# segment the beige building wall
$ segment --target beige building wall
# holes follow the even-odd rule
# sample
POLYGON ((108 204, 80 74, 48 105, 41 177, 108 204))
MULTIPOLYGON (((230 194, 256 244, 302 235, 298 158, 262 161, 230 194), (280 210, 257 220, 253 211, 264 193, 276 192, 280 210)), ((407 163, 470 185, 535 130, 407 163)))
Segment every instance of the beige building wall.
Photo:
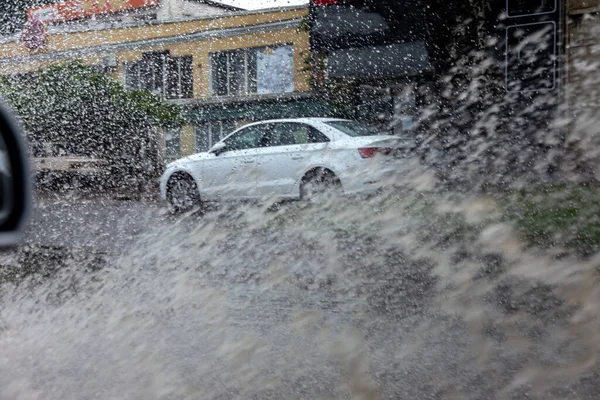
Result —
POLYGON ((305 69, 304 58, 309 52, 309 33, 296 28, 290 29, 272 30, 260 33, 242 34, 230 37, 191 41, 182 43, 152 46, 152 39, 163 39, 182 34, 198 33, 203 31, 254 26, 266 23, 278 22, 306 17, 309 10, 303 8, 295 10, 219 18, 211 20, 203 20, 163 24, 159 26, 114 29, 49 35, 47 45, 40 50, 30 51, 19 41, 0 43, 0 75, 5 75, 35 71, 54 64, 75 58, 80 59, 87 65, 102 65, 104 55, 111 54, 116 56, 117 65, 111 76, 123 80, 123 63, 139 60, 145 52, 164 50, 170 50, 174 56, 193 55, 194 98, 201 99, 209 97, 209 53, 234 49, 285 44, 290 44, 294 46, 295 91, 310 91, 309 79, 311 74, 305 69), (73 56, 64 53, 73 50, 79 50, 95 46, 134 42, 141 40, 150 40, 132 50, 97 52, 91 55, 73 56), (26 56, 48 56, 43 59, 32 59, 26 56))
POLYGON ((181 128, 180 135, 180 151, 182 156, 190 155, 190 154, 194 153, 195 147, 195 136, 194 127, 191 125, 187 125, 181 128))
POLYGON ((308 8, 300 8, 298 9, 228 16, 206 19, 199 19, 191 21, 167 22, 159 24, 125 27, 109 29, 100 29, 81 32, 65 32, 49 34, 46 45, 39 50, 30 51, 21 40, 10 40, 0 44, 0 58, 24 56, 35 54, 41 54, 115 44, 130 43, 148 40, 179 36, 202 32, 213 31, 232 28, 249 27, 258 25, 302 18, 308 15, 308 8))
MULTIPOLYGON (((209 86, 209 53, 229 50, 254 47, 265 47, 286 44, 294 45, 294 91, 306 91, 310 90, 309 82, 310 74, 305 68, 304 59, 309 50, 309 38, 307 32, 302 32, 297 29, 288 29, 234 37, 161 46, 150 46, 132 51, 118 52, 116 54, 120 67, 114 76, 123 79, 122 63, 140 60, 144 52, 168 50, 175 56, 192 55, 194 70, 194 97, 198 99, 208 98, 210 93, 209 86)), ((97 58, 84 58, 84 62, 91 64, 98 62, 97 58)))

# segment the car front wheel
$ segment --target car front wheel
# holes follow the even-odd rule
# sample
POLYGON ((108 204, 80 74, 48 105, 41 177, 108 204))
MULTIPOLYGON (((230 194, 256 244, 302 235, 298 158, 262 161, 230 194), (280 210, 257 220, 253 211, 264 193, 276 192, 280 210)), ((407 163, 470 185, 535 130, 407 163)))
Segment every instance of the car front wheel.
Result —
POLYGON ((174 212, 184 212, 189 211, 195 207, 200 206, 201 202, 200 197, 196 183, 190 175, 186 174, 176 174, 170 178, 167 187, 167 198, 174 212))

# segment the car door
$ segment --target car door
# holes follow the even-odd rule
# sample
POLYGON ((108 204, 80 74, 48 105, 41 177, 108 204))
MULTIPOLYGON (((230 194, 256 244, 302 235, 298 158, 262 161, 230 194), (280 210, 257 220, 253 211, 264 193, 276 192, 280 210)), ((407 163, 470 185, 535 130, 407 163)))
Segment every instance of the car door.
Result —
POLYGON ((255 190, 257 173, 255 169, 256 163, 257 149, 261 144, 266 132, 267 126, 263 124, 249 126, 238 131, 223 140, 225 147, 219 152, 211 152, 207 159, 202 161, 202 170, 204 197, 210 200, 221 200, 247 198, 255 197, 255 190))
POLYGON ((278 122, 270 124, 268 133, 263 137, 263 143, 257 151, 257 170, 258 174, 257 185, 257 191, 263 196, 289 196, 297 186, 302 173, 310 165, 322 165, 323 161, 324 151, 329 140, 326 136, 307 124, 295 122, 278 122))

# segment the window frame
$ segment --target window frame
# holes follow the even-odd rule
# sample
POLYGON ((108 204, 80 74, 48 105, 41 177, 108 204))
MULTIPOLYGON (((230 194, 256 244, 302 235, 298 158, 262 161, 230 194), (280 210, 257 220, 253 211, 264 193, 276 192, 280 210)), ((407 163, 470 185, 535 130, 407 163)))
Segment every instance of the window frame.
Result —
MULTIPOLYGON (((257 64, 258 60, 258 52, 268 49, 275 49, 285 47, 290 47, 292 51, 291 57, 292 67, 292 84, 295 85, 295 79, 294 60, 295 56, 294 47, 294 43, 281 43, 272 45, 248 47, 214 52, 209 52, 209 96, 218 98, 223 97, 250 96, 262 95, 258 91, 258 64, 254 68, 254 78, 249 75, 250 68, 250 59, 253 58, 252 62, 257 64), (244 85, 241 93, 234 93, 231 89, 231 55, 240 52, 244 53, 244 85), (226 94, 219 94, 215 88, 215 61, 218 55, 226 54, 226 94)), ((288 92, 273 92, 267 94, 279 94, 288 92)), ((262 93, 263 95, 268 93, 262 93)))
POLYGON ((165 80, 164 95, 166 100, 187 99, 193 99, 194 95, 194 74, 193 55, 184 55, 182 56, 169 56, 165 58, 166 62, 165 69, 165 80), (176 68, 176 90, 173 96, 173 86, 169 81, 172 72, 169 63, 173 63, 176 68), (185 74, 189 74, 189 82, 185 82, 186 78, 185 74), (185 71, 185 67, 189 67, 189 71, 185 71), (183 65, 187 63, 190 65, 183 65))
POLYGON ((166 100, 194 99, 194 60, 193 55, 172 56, 168 51, 160 54, 151 52, 143 53, 140 59, 133 61, 123 62, 123 68, 122 81, 124 86, 129 90, 142 90, 154 92, 155 89, 150 90, 149 87, 158 89, 160 97, 166 100), (171 95, 170 72, 170 63, 176 64, 177 80, 177 91, 175 95, 171 95), (189 62, 189 87, 185 87, 184 78, 185 73, 183 63, 189 62), (145 71, 151 76, 151 82, 146 82, 143 78, 145 71), (159 58, 158 62, 154 61, 159 58), (130 78, 134 75, 134 79, 130 78))

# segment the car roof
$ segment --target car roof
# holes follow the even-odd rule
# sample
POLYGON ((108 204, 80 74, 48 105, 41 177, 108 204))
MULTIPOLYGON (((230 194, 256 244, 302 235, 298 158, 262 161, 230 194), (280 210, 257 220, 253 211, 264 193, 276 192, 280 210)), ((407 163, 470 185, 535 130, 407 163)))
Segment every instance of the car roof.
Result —
MULTIPOLYGON (((245 128, 258 125, 271 123, 282 122, 291 122, 311 124, 314 126, 316 123, 317 127, 323 123, 334 121, 348 121, 348 119, 337 118, 317 117, 306 117, 302 118, 293 118, 277 119, 263 120, 249 123, 239 127, 229 134, 226 138, 240 131, 245 128)), ((221 139, 224 140, 225 138, 221 139)))
POLYGON ((310 123, 321 122, 321 123, 325 122, 336 121, 343 121, 347 119, 336 118, 314 117, 306 117, 304 118, 294 118, 278 119, 274 119, 259 121, 246 125, 252 125, 268 123, 279 122, 291 122, 310 123))

